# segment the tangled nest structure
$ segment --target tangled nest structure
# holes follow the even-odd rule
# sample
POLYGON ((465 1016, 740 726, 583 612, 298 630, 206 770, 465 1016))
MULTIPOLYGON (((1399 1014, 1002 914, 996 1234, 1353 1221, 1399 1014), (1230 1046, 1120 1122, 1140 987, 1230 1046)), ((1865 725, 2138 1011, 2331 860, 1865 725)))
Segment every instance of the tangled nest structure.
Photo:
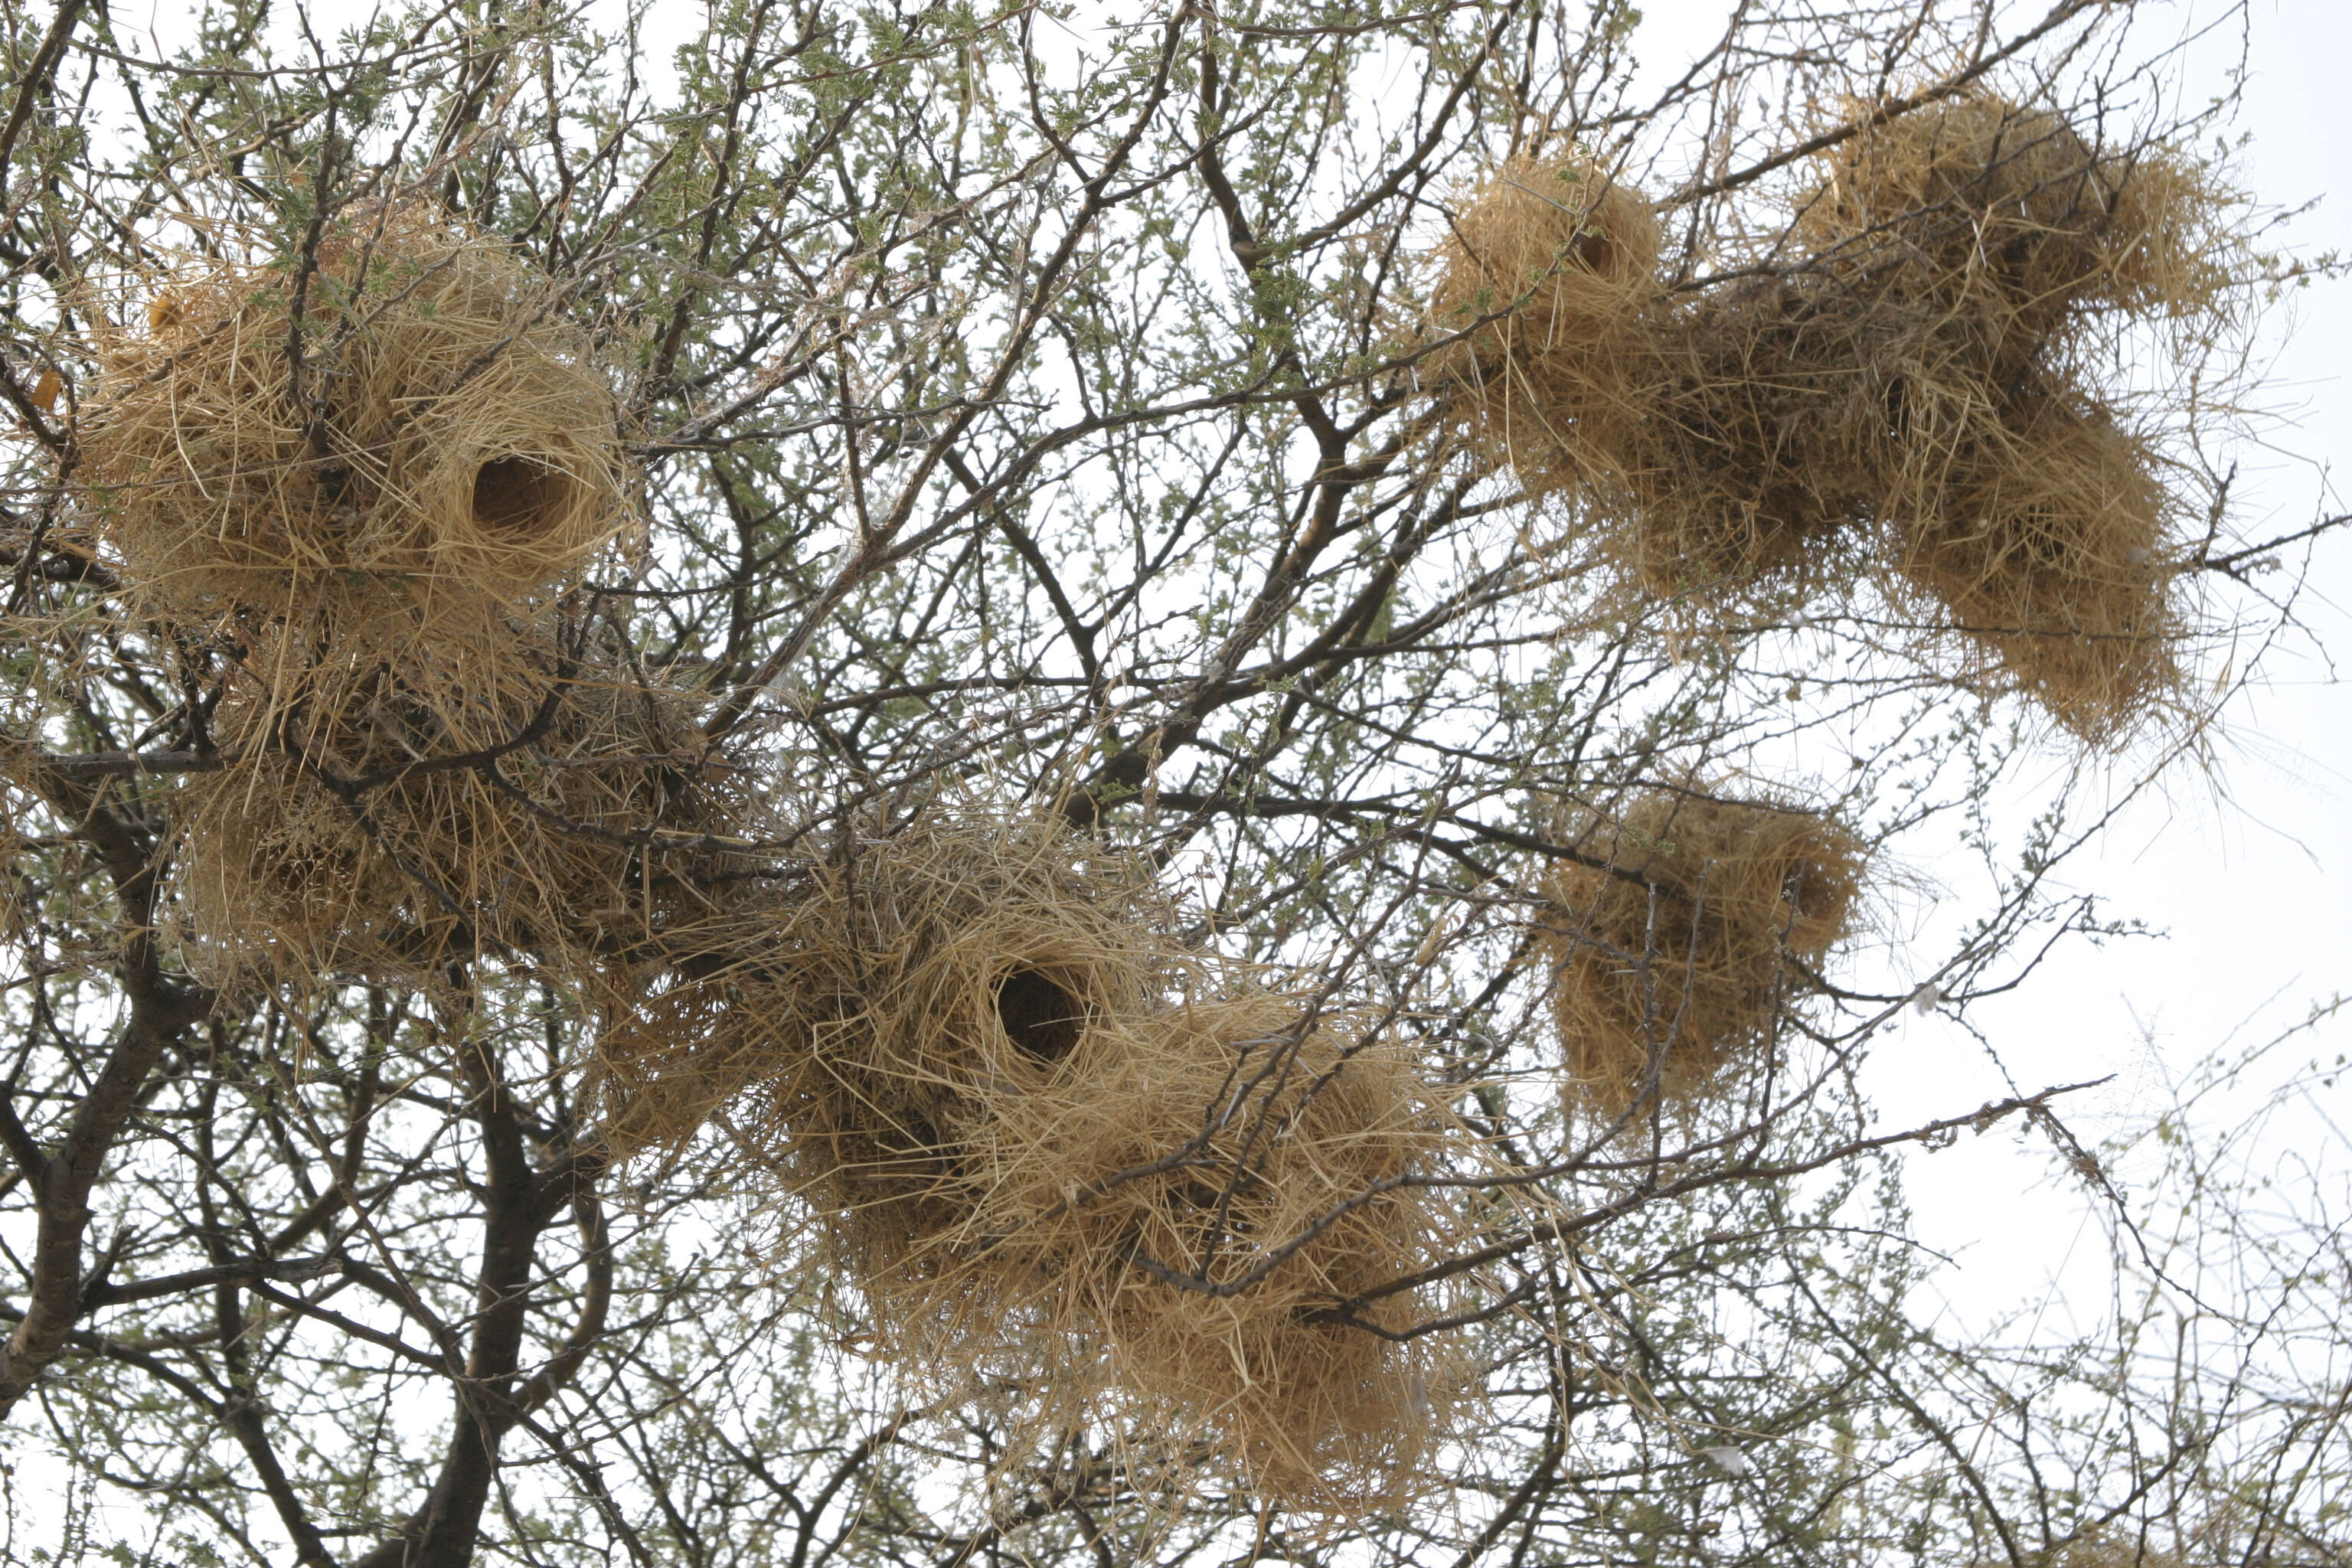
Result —
POLYGON ((701 753, 693 694, 657 682, 553 614, 514 619, 483 605, 480 618, 394 637, 383 626, 254 643, 224 668, 207 738, 229 763, 183 786, 173 886, 191 965, 220 985, 249 973, 283 986, 353 974, 430 984, 451 962, 524 952, 556 960, 626 942, 701 911, 698 889, 730 856, 710 836, 744 833, 756 814, 740 770, 701 753))
POLYGON ((1513 160, 1488 180, 1440 246, 1430 321, 1447 339, 1435 378, 1483 451, 1511 467, 1529 493, 1568 493, 1595 527, 1595 545, 1637 592, 1704 600, 1729 592, 1806 593, 1865 574, 1940 647, 1967 649, 1967 676, 2031 696, 2066 731, 2092 743, 2123 739, 2144 715, 2182 697, 2174 647, 2184 627, 2169 564, 2181 547, 2179 518, 2152 438, 2099 396, 2084 375, 2135 324, 2210 333, 2226 316, 2224 193, 2207 171, 2164 149, 2106 150, 2062 115, 1974 91, 1863 126, 1818 158, 1814 180, 1790 195, 1785 220, 1736 283, 1670 290, 1660 273, 1656 219, 1640 196, 1586 159, 1513 160))
POLYGON ((741 827, 750 804, 698 741, 697 695, 633 667, 625 631, 574 587, 585 564, 632 525, 617 398, 561 286, 504 247, 420 202, 357 208, 303 255, 249 264, 218 260, 158 273, 144 311, 96 337, 100 381, 79 433, 89 525, 117 554, 137 604, 171 636, 207 697, 189 715, 187 745, 218 762, 184 784, 169 900, 190 965, 217 984, 306 985, 352 975, 429 983, 454 961, 530 952, 564 971, 601 942, 594 922, 655 924, 710 858, 709 837, 741 827))
POLYGON ((1784 802, 1679 788, 1654 788, 1634 794, 1610 811, 1570 813, 1559 831, 1580 858, 1557 864, 1545 880, 1538 945, 1566 1059, 1571 1096, 1601 1120, 1615 1120, 1663 1107, 1689 1108, 1748 1080, 1770 1047, 1788 1004, 1813 991, 1822 963, 1852 931, 1864 856, 1859 841, 1832 816, 1784 802))
POLYGON ((1440 1261, 1465 1233, 1457 1205, 1419 1181, 1459 1154, 1462 1131, 1377 1023, 1229 975, 1169 934, 1171 913, 1134 863, 1078 846, 1054 824, 937 815, 883 839, 846 839, 776 907, 743 961, 652 987, 598 1042, 593 1079, 607 1124, 625 1150, 676 1151, 714 1111, 747 1162, 777 1172, 818 1215, 839 1277, 856 1284, 885 1343, 939 1396, 990 1386, 1035 1391, 1031 1432, 1097 1423, 1213 1454, 1242 1468, 1263 1490, 1295 1503, 1350 1509, 1393 1499, 1444 1430, 1457 1372, 1433 1340, 1387 1338, 1430 1315, 1429 1290, 1384 1289, 1440 1261))
POLYGON ((148 602, 178 617, 236 607, 278 614, 313 612, 328 602, 402 596, 427 605, 480 591, 520 599, 576 570, 629 520, 618 405, 585 332, 572 322, 564 289, 508 250, 418 202, 362 208, 301 258, 253 266, 200 263, 151 279, 143 326, 102 331, 94 344, 103 393, 85 418, 81 477, 101 528, 148 602))
POLYGON ((1268 985, 1184 944, 1146 870, 1054 823, 940 806, 789 853, 740 745, 706 732, 703 693, 637 664, 626 626, 580 580, 589 561, 634 531, 617 400, 560 286, 489 237, 416 203, 352 212, 302 259, 193 266, 155 278, 148 308, 97 342, 101 375, 79 431, 86 516, 149 623, 163 629, 194 689, 182 747, 207 763, 180 779, 163 909, 184 962, 222 990, 388 982, 433 989, 472 961, 493 960, 569 994, 599 1025, 583 1082, 611 1158, 678 1159, 714 1121, 732 1139, 742 1182, 785 1198, 873 1321, 875 1352, 932 1394, 1014 1401, 1033 1436, 1108 1420, 1136 1448, 1223 1461, 1276 1500, 1336 1510, 1393 1500, 1446 1428, 1458 1373, 1439 1340, 1409 1336, 1440 1295, 1411 1282, 1465 1238, 1461 1206, 1425 1179, 1464 1158, 1468 1140, 1380 1019, 1268 985))

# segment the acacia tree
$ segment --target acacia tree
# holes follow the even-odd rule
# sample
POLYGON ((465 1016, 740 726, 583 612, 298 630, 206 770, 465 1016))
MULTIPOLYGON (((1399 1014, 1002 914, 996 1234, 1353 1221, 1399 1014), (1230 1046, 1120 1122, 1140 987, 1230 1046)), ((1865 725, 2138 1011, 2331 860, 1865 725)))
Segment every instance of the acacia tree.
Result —
MULTIPOLYGON (((1914 1323, 1896 1151, 2023 1118, 2089 1184, 2103 1180, 2052 1085, 1916 1126, 1881 1126, 1852 1087, 1874 1033, 1914 1000, 1961 1010, 2115 926, 2047 885, 2096 822, 2063 790, 2029 822, 1990 813, 2021 760, 2069 744, 1995 668, 1956 658, 1850 560, 1738 597, 1626 590, 1576 495, 1531 496, 1444 396, 1446 353, 1515 300, 1448 322, 1429 310, 1433 262, 1481 175, 1508 155, 1575 150, 1659 202, 1672 290, 1702 300, 1809 269, 1788 193, 1852 137, 1975 92, 2055 107, 2133 150, 2181 145, 2221 110, 2175 107, 2176 58, 2127 4, 1740 5, 1685 69, 1654 75, 1632 7, 1490 0, 1405 11, 1269 4, 1114 17, 1018 6, 729 4, 664 45, 666 16, 470 3, 342 18, 224 0, 167 51, 108 11, 69 0, 47 14, 10 5, 5 159, 11 800, 5 1211, 10 1551, 25 1558, 332 1563, 877 1561, 2031 1562, 2178 1552, 2244 1563, 2341 1563, 2342 1377, 2246 1404, 2264 1363, 2184 1352, 2163 1370, 2106 1346, 1946 1345, 1914 1323), (80 437, 97 339, 177 257, 234 248, 299 276, 329 225, 388 199, 431 201, 545 271, 614 366, 644 513, 562 611, 709 700, 702 732, 740 734, 793 831, 917 814, 943 789, 1066 819, 1183 881, 1193 938, 1380 1007, 1480 1136, 1477 1159, 1440 1175, 1487 1199, 1477 1241, 1429 1272, 1466 1283, 1464 1310, 1412 1328, 1465 1344, 1483 1384, 1418 1500, 1347 1520, 1286 1517, 1216 1468, 1143 1467, 1101 1432, 1007 1456, 1019 1393, 919 1407, 861 1362, 871 1327, 858 1293, 795 1254, 736 1246, 743 1214, 777 1203, 712 1134, 665 1163, 610 1166, 580 1086, 593 1019, 528 966, 489 952, 439 993, 361 974, 303 988, 208 984, 170 906, 186 780, 205 770, 223 675, 145 610, 120 560, 89 534, 80 437), (1540 928, 1553 868, 1622 868, 1563 825, 1632 791, 1705 777, 1802 789, 1893 865, 1909 835, 1957 822, 1983 858, 1979 901, 1953 948, 1809 971, 1781 1007, 1766 1074, 1694 1116, 1594 1117, 1562 1100, 1540 928)), ((2294 574, 2256 575, 2306 537, 2240 538, 2222 482, 2182 461, 2166 477, 2204 521, 2166 560, 2207 630, 2250 646, 2291 626, 2294 574)), ((2111 399, 2176 392, 2165 346, 2093 356, 2111 399)), ((531 724, 432 763, 488 773, 545 735, 531 724)), ((2155 778, 2196 725, 2141 732, 2128 768, 2155 778)), ((2194 450, 2195 398, 2161 427, 2175 459, 2194 450)))

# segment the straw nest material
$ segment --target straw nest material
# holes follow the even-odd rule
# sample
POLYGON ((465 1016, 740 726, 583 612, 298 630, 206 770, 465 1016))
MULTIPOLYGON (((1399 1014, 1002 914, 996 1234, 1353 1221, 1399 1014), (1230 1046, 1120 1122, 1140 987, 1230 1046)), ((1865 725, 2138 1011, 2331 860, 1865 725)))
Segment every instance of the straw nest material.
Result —
POLYGON ((1659 274, 1659 230, 1647 201, 1585 159, 1515 159, 1501 166, 1461 213, 1441 247, 1431 325, 1463 336, 1436 363, 1487 459, 1510 468, 1528 493, 1570 496, 1595 526, 1596 546, 1635 587, 1663 595, 1814 571, 1828 531, 1852 522, 1866 487, 1841 449, 1839 394, 1851 377, 1849 363, 1806 327, 1807 304, 1795 290, 1770 280, 1718 296, 1667 297, 1659 274))
POLYGON ((1597 549, 1638 589, 1662 595, 1817 572, 1828 532, 1852 522, 1868 486, 1841 447, 1849 363, 1806 324, 1811 307, 1794 289, 1770 280, 1720 295, 1669 299, 1659 277, 1659 229, 1646 200, 1587 161, 1519 159, 1502 164, 1459 216, 1441 248, 1430 321, 1437 331, 1465 334, 1437 360, 1442 380, 1488 460, 1510 468, 1528 494, 1561 493, 1579 504, 1594 526, 1597 549))
POLYGON ((1625 480, 1622 496, 1600 498, 1612 516, 1600 544, 1631 584, 1657 595, 1764 585, 1811 586, 1843 574, 1856 553, 1852 526, 1868 514, 1878 482, 1877 421, 1856 407, 1866 377, 1818 298, 1786 281, 1766 279, 1660 306, 1643 352, 1654 364, 1649 417, 1626 428, 1627 443, 1618 460, 1625 480))
MULTIPOLYGON (((1223 981, 1168 935, 1169 911, 1134 865, 1079 846, 1047 824, 935 820, 845 849, 778 902, 767 938, 724 971, 677 976, 614 1019, 590 1074, 617 1149, 674 1149, 714 1111, 754 1168, 776 1171, 802 1197, 836 1267, 871 1310, 877 1349, 932 1395, 1013 1394, 1033 1432, 1106 1420, 1134 1446, 1207 1451, 1290 1503, 1335 1506, 1395 1495, 1448 1419, 1449 1365, 1425 1337, 1400 1344, 1337 1319, 1340 1302, 1433 1263, 1461 1228, 1454 1205, 1410 1181, 1435 1166, 1457 1134, 1398 1050, 1352 1018, 1315 1017, 1306 1001, 1223 981)), ((1404 1290, 1358 1309, 1364 1322, 1398 1330, 1429 1310, 1422 1292, 1404 1290)))
POLYGON ((1649 310, 1657 293, 1658 231, 1647 201, 1588 159, 1515 157, 1498 167, 1455 219, 1440 249, 1440 275, 1431 299, 1431 326, 1444 334, 1464 334, 1435 363, 1439 375, 1462 401, 1475 441, 1496 462, 1512 468, 1529 494, 1615 478, 1620 474, 1630 428, 1647 416, 1649 310))
POLYGON ((622 527, 627 512, 616 401, 559 286, 499 243, 422 204, 358 208, 330 230, 307 269, 297 253, 256 265, 207 260, 153 277, 142 323, 100 332, 94 346, 100 379, 77 436, 95 522, 150 605, 179 618, 238 605, 313 606, 324 596, 415 595, 423 584, 520 597, 566 576, 622 527))
POLYGON ((2064 729, 2093 743, 2120 739, 2178 697, 2183 678, 2172 650, 2183 627, 2165 567, 2174 509, 2151 447, 2081 386, 2083 337, 2110 320, 2177 319, 2210 331, 2227 286, 2219 216, 2228 197, 2208 172, 2160 149, 2103 150, 2059 114, 1977 93, 1898 117, 1837 148, 1803 205, 1797 234, 1877 335, 1872 389, 1887 437, 1876 519, 1891 594, 1972 651, 1970 679, 2008 686, 2037 700, 2064 729))
POLYGON ((526 948, 547 961, 628 944, 705 900, 697 881, 711 857, 707 835, 731 832, 743 813, 737 782, 697 759, 691 703, 604 650, 576 645, 551 616, 454 637, 446 623, 425 647, 395 641, 387 627, 301 638, 285 632, 247 644, 226 681, 207 737, 226 765, 186 778, 179 797, 172 902, 192 966, 226 983, 241 975, 296 985, 348 975, 418 978, 475 955, 526 948))
POLYGON ((2173 651, 2183 631, 2170 588, 2171 504, 2146 442, 2109 417, 2053 396, 2011 411, 2011 421, 1980 433, 1944 476, 1937 505, 1914 515, 1893 541, 1901 591, 1927 625, 1956 634, 1976 651, 1979 681, 2009 685, 2036 701, 2063 728, 2094 744, 2120 736, 2171 701, 2184 681, 2173 651))
MULTIPOLYGON (((1801 201, 1797 236, 1805 248, 1837 270, 1874 274, 1873 294, 1940 305, 1994 364, 2012 367, 2038 361, 2052 336, 2088 310, 2175 317, 2212 308, 2229 282, 2213 234, 2226 196, 2209 172, 2160 147, 2105 147, 2062 113, 1979 90, 1910 110, 1849 138, 1825 155, 1821 183, 1801 201)), ((1868 105, 1848 104, 1849 114, 1864 119, 1868 105)))
POLYGON ((1812 180, 1787 194, 1784 217, 1710 260, 1735 281, 1667 292, 1657 276, 1657 227, 1639 196, 1580 162, 1504 164, 1442 242, 1431 325, 1464 336, 1435 361, 1481 447, 1529 490, 1570 498, 1589 547, 1633 593, 1706 606, 1727 595, 1843 590, 1870 579, 1932 630, 1922 653, 1968 650, 1958 677, 2028 694, 2080 739, 2111 742, 2180 697, 2181 673, 2168 646, 2184 625, 2161 571, 2176 511, 2149 440, 2127 431, 2084 381, 2089 368, 2116 360, 2124 328, 2158 321, 2191 353, 2228 318, 2229 195, 2210 169, 2161 148, 2108 148, 2063 115, 1977 91, 1868 124, 1821 153, 1812 180))
POLYGON ((1849 831, 1823 814, 1780 803, 1661 787, 1636 793, 1612 812, 1570 817, 1563 840, 1591 862, 1561 861, 1544 879, 1539 947, 1574 1094, 1593 1112, 1610 1119, 1657 1104, 1692 1105, 1720 1090, 1731 1069, 1768 1048, 1785 1001, 1809 988, 1812 974, 1850 929, 1864 858, 1862 846, 1849 831))

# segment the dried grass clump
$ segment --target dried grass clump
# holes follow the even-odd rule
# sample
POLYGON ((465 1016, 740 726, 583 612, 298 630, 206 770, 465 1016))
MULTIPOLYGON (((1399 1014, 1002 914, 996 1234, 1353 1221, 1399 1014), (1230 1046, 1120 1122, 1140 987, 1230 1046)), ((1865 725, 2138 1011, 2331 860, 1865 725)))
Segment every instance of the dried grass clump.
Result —
POLYGON ((589 1073, 608 1143, 619 1156, 683 1146, 720 1103, 737 1142, 824 1214, 836 1249, 866 1279, 916 1267, 929 1241, 962 1222, 971 1194, 951 1194, 948 1179, 978 1104, 994 1086, 1037 1086, 1066 1058, 1088 1020, 1150 1011, 1192 962, 1165 936, 1165 910, 1142 870, 1118 856, 1084 856, 1046 823, 926 816, 886 839, 845 838, 836 855, 797 868, 771 900, 724 932, 698 931, 704 955, 686 954, 618 992, 589 1073))
POLYGON ((1461 398, 1475 440, 1494 460, 1512 467, 1530 494, 1618 475, 1632 427, 1648 415, 1647 314, 1657 294, 1658 229, 1646 200, 1587 159, 1521 157, 1498 166, 1454 221, 1439 252, 1442 270, 1431 299, 1431 323, 1440 333, 1466 333, 1436 362, 1442 378, 1461 398))
MULTIPOLYGON (((1454 1125, 1413 1073, 1409 1059, 1360 1016, 1315 1016, 1298 997, 1243 991, 1088 1034, 1063 1080, 998 1110, 976 1155, 990 1194, 943 1268, 906 1294, 898 1310, 947 1331, 941 1350, 955 1355, 977 1311, 1034 1323, 1031 1374, 1048 1370, 1064 1339, 1099 1345, 1108 1390, 1130 1426, 1202 1443, 1243 1468, 1260 1489, 1292 1501, 1356 1508, 1395 1500, 1449 1424, 1461 1370, 1428 1338, 1399 1343, 1336 1318, 1336 1304, 1421 1270, 1460 1248, 1464 1225, 1453 1205, 1411 1181, 1441 1168, 1454 1125), (997 1237, 983 1255, 970 1252, 971 1237, 997 1237)), ((1429 1292, 1407 1291, 1360 1307, 1360 1322, 1394 1333, 1430 1315, 1429 1292)))
POLYGON ((1719 1091, 1731 1069, 1768 1047, 1782 1005, 1850 931, 1864 857, 1860 841, 1833 819, 1801 806, 1663 787, 1636 793, 1616 810, 1569 821, 1565 841, 1601 864, 1562 862, 1547 876, 1539 935, 1555 1016, 1575 1093, 1593 1112, 1612 1119, 1654 1103, 1689 1106, 1719 1091))
MULTIPOLYGON (((925 816, 883 840, 846 840, 839 855, 804 868, 793 895, 777 901, 755 946, 719 982, 741 991, 762 1017, 750 1027, 798 1044, 777 1054, 782 1070, 728 1113, 735 1131, 823 1211, 845 1259, 868 1279, 920 1268, 928 1241, 965 1214, 950 1173, 990 1094, 1045 1083, 1094 1020, 1149 1013, 1196 963, 1168 937, 1168 911, 1144 869, 1120 856, 1085 850, 1049 822, 925 816)), ((609 1042, 598 1057, 615 1063, 609 1042)))
MULTIPOLYGON (((1447 1419, 1447 1382, 1441 1352, 1420 1339, 1402 1345, 1314 1313, 1433 1262, 1460 1226, 1452 1206, 1408 1182, 1438 1163, 1454 1133, 1399 1053, 1349 1019, 1314 1019, 1303 1000, 1217 984, 1204 960, 1169 936, 1169 913, 1141 867, 1079 847, 1051 824, 933 819, 882 842, 851 845, 778 897, 767 936, 722 971, 677 976, 614 1020, 591 1069, 608 1138, 619 1151, 676 1150, 714 1112, 752 1166, 777 1171, 814 1212, 824 1247, 872 1310, 878 1348, 931 1396, 1012 1395, 1040 1434, 1074 1420, 1109 1421, 1139 1448, 1208 1450, 1287 1502, 1325 1506, 1395 1494, 1447 1419)), ((1364 1321, 1395 1329, 1426 1308, 1408 1290, 1363 1308, 1364 1321)))
MULTIPOLYGON (((1821 186, 1801 204, 1798 235, 1808 249, 1842 270, 1875 274, 1874 291, 1944 307, 1997 365, 2013 366, 2036 361, 2053 336, 2085 310, 2106 309, 2143 315, 2178 315, 2210 308, 2229 284, 2212 234, 2226 197, 2210 172, 2159 146, 2105 147, 2054 109, 2020 106, 1990 92, 1971 92, 1904 113, 1846 140, 1830 153, 1821 186)), ((1847 106, 1860 119, 1868 106, 1847 106)))
POLYGON ((1853 525, 1868 515, 1880 480, 1876 423, 1857 409, 1868 379, 1841 322, 1806 291, 1785 281, 1765 279, 1660 308, 1643 352, 1654 363, 1652 404, 1644 420, 1627 426, 1618 466, 1624 479, 1621 495, 1598 498, 1611 517, 1600 542, 1629 583, 1663 596, 1771 584, 1802 587, 1844 574, 1855 553, 1853 525))
POLYGON ((1899 587, 1929 623, 1957 634, 1977 651, 1984 679, 2004 681, 2036 701, 2065 730, 2095 745, 2118 738, 2171 702, 2184 681, 2173 650, 2183 628, 2169 591, 2170 501, 2145 441, 2106 416, 2050 397, 2012 412, 2012 422, 1981 433, 1944 475, 1939 500, 1897 536, 1899 587))
POLYGON ((100 380, 77 435, 95 522, 147 601, 174 618, 198 617, 238 605, 313 608, 328 598, 425 597, 478 592, 518 600, 572 572, 625 525, 628 508, 616 403, 585 334, 569 320, 565 289, 497 241, 421 203, 353 210, 329 235, 306 279, 298 255, 254 264, 204 260, 153 277, 143 324, 100 331, 94 345, 100 380), (291 350, 296 290, 304 291, 299 379, 291 350))
POLYGON ((1676 301, 1665 298, 1658 273, 1659 231, 1648 202, 1586 160, 1519 158, 1499 166, 1457 218, 1440 249, 1442 270, 1430 304, 1433 326, 1465 336, 1437 362, 1489 460, 1510 467, 1528 493, 1571 493, 1596 523, 1599 548, 1640 589, 1664 595, 1809 569, 1825 531, 1853 521, 1856 486, 1848 464, 1823 462, 1835 449, 1836 384, 1851 376, 1802 329, 1796 293, 1771 282, 1718 298, 1676 301))
POLYGON ((2184 680, 2168 644, 2183 624, 2157 562, 2169 551, 2174 511, 2150 444, 2104 415, 2084 375, 2126 352, 2125 329, 2161 321, 2183 353, 2211 341, 2228 317, 2231 195, 2209 167, 2161 147, 2109 147, 2062 113, 1972 91, 1868 125, 1868 105, 1846 107, 1864 129, 1832 146, 1783 216, 1709 261, 1734 282, 1668 294, 1656 277, 1658 227, 1639 198, 1583 163, 1513 162, 1497 172, 1444 244, 1432 324, 1468 334, 1438 361, 1490 459, 1511 466, 1529 493, 1568 493, 1594 554, 1637 596, 1676 598, 1704 612, 1733 595, 1809 595, 1871 580, 1937 631, 1930 647, 1970 650, 1959 678, 2032 697, 2076 738, 2105 745, 2128 738, 2137 716, 2179 706, 2184 680))
POLYGON ((1852 138, 1827 156, 1822 182, 1804 202, 1796 232, 1861 319, 1877 321, 1876 385, 1887 450, 1874 513, 1889 590, 1974 651, 1969 679, 2001 683, 2034 700, 2064 729, 2087 743, 2114 743, 2179 700, 2184 676, 2171 651, 2182 626, 2165 569, 2174 510, 2149 443, 2099 409, 2099 399, 2082 385, 2084 334, 2106 321, 2170 320, 2209 335, 2223 314, 2231 243, 2222 216, 2231 198, 2210 171, 2162 148, 2106 149, 2062 115, 1978 92, 1905 114, 1852 138))
POLYGON ((299 985, 344 976, 427 978, 450 962, 520 948, 557 969, 606 948, 625 947, 700 904, 695 874, 710 857, 703 836, 730 831, 745 809, 733 781, 695 759, 691 702, 620 663, 566 644, 550 618, 499 626, 443 660, 369 635, 274 636, 247 647, 213 717, 210 739, 228 762, 219 773, 192 774, 182 785, 172 891, 191 965, 226 984, 239 976, 299 985))

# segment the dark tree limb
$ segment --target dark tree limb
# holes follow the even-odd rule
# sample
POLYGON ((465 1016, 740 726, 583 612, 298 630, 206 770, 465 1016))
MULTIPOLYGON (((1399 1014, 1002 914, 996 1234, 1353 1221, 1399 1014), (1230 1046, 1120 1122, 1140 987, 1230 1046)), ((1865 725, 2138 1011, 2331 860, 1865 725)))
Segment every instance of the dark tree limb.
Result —
POLYGON ((65 1349, 82 1304, 82 1241, 92 1215, 89 1200, 98 1178, 158 1058, 213 1005, 209 992, 163 976, 152 939, 156 867, 153 849, 95 795, 64 781, 41 779, 51 805, 75 824, 75 834, 93 849, 114 886, 122 936, 117 974, 130 1006, 129 1019, 54 1151, 42 1155, 29 1175, 36 1195, 37 1231, 25 1313, 0 1352, 0 1417, 5 1417, 65 1349))

